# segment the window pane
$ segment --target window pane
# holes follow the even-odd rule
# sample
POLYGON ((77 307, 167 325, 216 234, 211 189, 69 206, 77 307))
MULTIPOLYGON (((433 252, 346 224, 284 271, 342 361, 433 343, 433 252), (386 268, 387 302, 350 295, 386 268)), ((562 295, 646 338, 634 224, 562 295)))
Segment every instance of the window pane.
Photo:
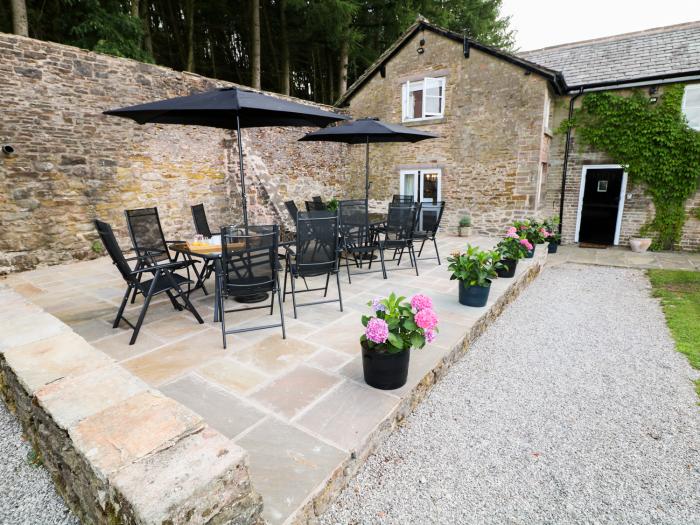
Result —
POLYGON ((401 191, 401 195, 411 195, 411 196, 415 195, 415 173, 404 173, 404 185, 401 191))
POLYGON ((443 84, 442 79, 426 78, 425 81, 425 116, 434 116, 442 114, 443 100, 443 84))
POLYGON ((684 112, 687 119, 688 123, 691 128, 700 130, 700 107, 692 108, 686 107, 684 112))
POLYGON ((700 86, 687 86, 685 89, 685 98, 684 100, 685 104, 685 108, 689 108, 700 107, 700 86))
POLYGON ((423 199, 432 200, 433 202, 437 201, 438 194, 437 193, 437 185, 438 177, 437 173, 425 173, 423 176, 423 199))
POLYGON ((409 98, 409 114, 408 118, 421 118, 423 115, 423 91, 421 90, 410 91, 409 98))

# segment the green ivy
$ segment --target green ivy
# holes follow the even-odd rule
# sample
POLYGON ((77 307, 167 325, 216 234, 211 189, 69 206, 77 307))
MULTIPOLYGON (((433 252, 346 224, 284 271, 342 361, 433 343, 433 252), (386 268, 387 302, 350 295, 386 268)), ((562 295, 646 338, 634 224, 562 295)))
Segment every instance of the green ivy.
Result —
POLYGON ((580 108, 575 111, 572 119, 563 123, 561 129, 576 128, 578 137, 586 144, 609 155, 615 162, 624 166, 633 182, 641 182, 654 203, 656 211, 654 218, 642 227, 641 234, 653 236, 652 250, 672 249, 680 240, 683 226, 686 219, 685 202, 697 191, 700 180, 700 134, 689 127, 681 109, 684 86, 679 83, 666 88, 655 104, 641 91, 636 91, 627 96, 606 92, 585 94, 580 108))

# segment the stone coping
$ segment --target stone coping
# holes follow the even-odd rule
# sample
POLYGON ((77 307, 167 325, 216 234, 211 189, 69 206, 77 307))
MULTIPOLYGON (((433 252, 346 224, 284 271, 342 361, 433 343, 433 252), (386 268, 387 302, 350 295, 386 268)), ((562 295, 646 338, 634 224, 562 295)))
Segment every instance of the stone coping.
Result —
POLYGON ((196 413, 152 388, 128 372, 103 352, 94 348, 63 323, 6 286, 0 284, 0 392, 5 402, 21 421, 23 428, 71 510, 85 523, 177 524, 182 523, 256 523, 262 510, 261 497, 251 488, 247 456, 243 449, 206 424, 196 413))
MULTIPOLYGON (((173 337, 175 341, 131 357, 123 333, 101 338, 104 326, 92 334, 94 316, 113 316, 113 307, 102 301, 98 309, 94 298, 84 307, 40 295, 45 281, 56 287, 56 272, 37 271, 9 282, 29 300, 8 289, 0 289, 0 315, 4 336, 0 337, 0 379, 4 398, 15 410, 69 505, 84 521, 102 523, 106 518, 129 523, 155 523, 165 516, 173 523, 205 521, 213 516, 237 516, 235 523, 253 523, 262 518, 271 523, 308 523, 320 515, 379 444, 427 394, 434 384, 498 315, 540 273, 547 251, 539 248, 534 259, 520 263, 514 279, 496 280, 486 308, 459 307, 444 266, 423 267, 420 278, 400 272, 387 281, 372 276, 354 277, 346 307, 352 312, 338 319, 337 313, 318 311, 318 331, 300 338, 298 334, 313 327, 300 321, 288 320, 296 348, 285 347, 278 335, 253 340, 247 347, 237 339, 228 357, 220 358, 220 337, 209 328, 156 317, 140 336, 144 338, 173 337), (444 328, 436 344, 412 355, 407 386, 386 392, 368 388, 362 378, 361 359, 353 347, 356 316, 371 294, 384 293, 390 288, 424 291, 434 297, 444 328), (284 396, 302 396, 309 381, 314 382, 315 398, 292 400, 305 406, 300 412, 284 396), (196 356, 203 362, 194 372, 183 357, 197 340, 196 356), (67 326, 31 302, 39 302, 71 325, 67 326), (254 368, 265 353, 270 353, 264 364, 280 370, 254 368), (70 327, 80 331, 93 345, 76 335, 70 327), (369 405, 373 416, 359 414, 369 405), (204 392, 204 401, 192 396, 204 392)), ((104 272, 112 272, 97 261, 58 268, 62 281, 90 283, 92 277, 85 264, 100 275, 94 293, 108 302, 120 291, 104 288, 104 272)), ((443 254, 465 241, 447 237, 444 241, 443 254)), ((210 298, 201 296, 195 300, 204 316, 210 298)))

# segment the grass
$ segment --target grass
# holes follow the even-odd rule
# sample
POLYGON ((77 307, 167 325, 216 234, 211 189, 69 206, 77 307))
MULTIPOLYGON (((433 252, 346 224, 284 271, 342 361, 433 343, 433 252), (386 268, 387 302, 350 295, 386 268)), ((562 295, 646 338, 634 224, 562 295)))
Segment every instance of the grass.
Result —
MULTIPOLYGON (((693 367, 700 370, 700 272, 671 270, 649 270, 648 275, 652 285, 654 296, 660 298, 669 328, 676 343, 677 350, 687 356, 690 363, 693 367)), ((696 391, 700 397, 700 379, 696 383, 696 391)))

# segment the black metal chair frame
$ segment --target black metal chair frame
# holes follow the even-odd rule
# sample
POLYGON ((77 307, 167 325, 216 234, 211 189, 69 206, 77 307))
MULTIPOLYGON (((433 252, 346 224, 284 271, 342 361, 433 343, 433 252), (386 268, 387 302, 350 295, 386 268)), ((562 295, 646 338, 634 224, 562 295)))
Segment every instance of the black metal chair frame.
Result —
MULTIPOLYGON (((340 283, 338 231, 338 219, 337 214, 330 212, 309 212, 297 215, 297 231, 309 231, 309 238, 302 234, 297 236, 295 248, 287 247, 283 289, 283 302, 290 293, 292 297, 294 316, 296 320, 298 307, 329 303, 339 302, 341 312, 343 312, 342 296, 340 283), (321 231, 324 223, 332 223, 332 231, 333 245, 328 247, 333 256, 333 261, 325 261, 317 263, 299 262, 300 254, 304 254, 312 242, 320 237, 314 233, 321 231), (327 299, 303 303, 296 303, 296 293, 324 290, 323 298, 327 297, 328 288, 331 274, 335 274, 338 293, 338 299, 327 299), (319 276, 326 274, 326 281, 324 287, 309 288, 305 277, 319 276), (302 290, 296 290, 295 281, 299 277, 303 278, 306 288, 302 290), (287 275, 291 277, 291 291, 287 292, 287 275)), ((314 250, 318 248, 318 243, 314 243, 314 250)))
MULTIPOLYGON (((209 226, 204 206, 203 204, 191 205, 191 210, 196 233, 202 235, 207 238, 211 238, 213 236, 209 226)), ((197 271, 196 266, 192 267, 197 276, 197 280, 194 289, 201 288, 205 295, 209 295, 204 283, 215 271, 215 262, 212 260, 205 260, 202 268, 200 272, 197 271)))
MULTIPOLYGON (((140 270, 144 266, 162 265, 162 260, 167 259, 173 270, 185 269, 187 273, 187 278, 173 272, 174 279, 182 284, 187 283, 188 295, 192 293, 190 268, 195 268, 196 261, 191 259, 179 261, 177 255, 173 258, 168 248, 168 243, 185 242, 181 240, 166 240, 162 228, 157 207, 140 209, 124 210, 128 229, 137 262, 136 270, 140 270), (153 222, 159 237, 158 241, 159 246, 143 246, 139 240, 133 224, 133 219, 140 216, 149 216, 153 217, 153 222)), ((134 303, 137 293, 141 293, 140 289, 134 287, 131 303, 134 303)), ((173 300, 174 306, 179 303, 173 300)), ((138 279, 142 278, 140 273, 138 279)))
POLYGON ((221 227, 222 255, 221 262, 222 268, 217 285, 219 286, 221 325, 224 350, 227 346, 226 336, 232 334, 281 327, 283 339, 286 339, 282 294, 280 294, 278 250, 279 244, 279 225, 267 225, 263 226, 249 226, 247 230, 241 233, 229 233, 229 231, 240 227, 221 227), (270 315, 274 314, 275 295, 277 299, 280 313, 280 323, 233 329, 226 329, 225 314, 266 308, 270 308, 270 315), (234 263, 235 260, 244 268, 248 264, 248 271, 252 271, 253 266, 263 264, 259 261, 253 261, 257 257, 264 257, 264 251, 268 251, 268 263, 271 267, 272 277, 269 281, 255 284, 236 284, 228 281, 229 270, 235 272, 240 278, 244 277, 234 263), (259 294, 262 289, 269 287, 263 291, 270 294, 271 301, 269 305, 251 306, 226 310, 224 300, 230 296, 242 296, 259 294), (229 254, 227 247, 231 238, 243 240, 250 248, 229 254), (273 239, 269 246, 255 247, 255 239, 269 236, 273 239), (271 233, 257 234, 254 231, 269 228, 271 233), (255 287, 259 288, 254 291, 250 290, 246 294, 246 288, 250 289, 255 287))
POLYGON ((137 258, 148 260, 135 269, 131 269, 122 251, 119 247, 111 227, 108 223, 95 219, 95 225, 102 242, 127 285, 123 298, 112 326, 116 329, 122 320, 133 330, 129 345, 135 344, 152 298, 162 293, 167 294, 176 310, 182 310, 175 298, 181 298, 185 304, 184 308, 190 311, 201 325, 203 320, 174 276, 173 271, 179 267, 179 263, 157 264, 152 254, 147 253, 137 258), (130 296, 133 290, 137 290, 144 295, 144 302, 140 310, 139 316, 135 325, 124 317, 124 311, 130 296), (149 272, 153 277, 146 281, 142 281, 141 276, 149 272), (173 295, 174 290, 177 294, 173 295))
MULTIPOLYGON (((392 260, 395 260, 398 252, 399 256, 396 266, 400 266, 404 251, 408 249, 409 259, 411 264, 410 268, 415 268, 416 275, 419 275, 417 260, 413 241, 413 237, 418 218, 421 211, 421 203, 414 203, 410 205, 392 204, 389 205, 389 211, 386 225, 384 229, 385 239, 379 241, 381 250, 394 249, 392 260), (397 225, 392 223, 392 215, 401 210, 410 210, 409 212, 412 216, 409 224, 405 225, 397 225), (392 235, 396 235, 397 239, 388 239, 392 235)), ((391 268, 386 271, 390 271, 408 269, 409 268, 391 268)))
POLYGON ((369 254, 368 271, 354 272, 355 276, 367 273, 375 273, 381 271, 385 280, 387 277, 383 251, 379 248, 379 241, 377 232, 369 226, 367 203, 364 199, 339 201, 338 211, 340 238, 340 249, 344 254, 345 264, 349 283, 351 284, 351 275, 349 261, 351 255, 357 268, 363 269, 363 257, 369 254), (363 206, 362 222, 345 222, 342 209, 350 206, 363 206), (379 251, 381 270, 372 270, 371 268, 374 257, 375 251, 379 251))
POLYGON ((325 203, 321 201, 315 199, 311 201, 305 201, 305 205, 308 212, 317 211, 327 211, 327 207, 325 203))
POLYGON ((394 194, 392 198, 392 204, 408 205, 416 203, 415 202, 414 196, 394 194))
POLYGON ((437 259, 439 265, 441 265, 441 261, 436 238, 445 207, 445 201, 439 201, 437 204, 439 207, 438 215, 434 225, 428 230, 414 231, 414 241, 422 241, 418 253, 418 258, 420 258, 426 241, 432 241, 433 243, 436 255, 432 257, 423 258, 423 260, 437 259))

